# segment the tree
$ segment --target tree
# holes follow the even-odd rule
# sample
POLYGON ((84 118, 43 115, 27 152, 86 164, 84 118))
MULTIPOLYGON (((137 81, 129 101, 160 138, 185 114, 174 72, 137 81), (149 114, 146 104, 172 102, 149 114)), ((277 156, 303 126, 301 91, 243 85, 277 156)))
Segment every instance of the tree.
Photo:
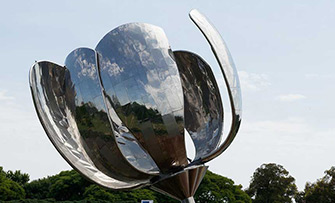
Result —
POLYGON ((14 172, 10 170, 8 172, 7 170, 6 177, 19 184, 22 186, 24 186, 27 182, 28 184, 28 182, 30 178, 28 174, 26 173, 21 173, 21 171, 19 170, 17 170, 14 172))
POLYGON ((234 185, 234 181, 230 179, 216 174, 209 171, 207 171, 198 190, 197 191, 195 197, 196 202, 226 202, 231 203, 229 202, 238 203, 246 203, 250 202, 251 203, 251 200, 249 196, 241 189, 243 187, 240 185, 234 185))
POLYGON ((23 199, 25 196, 25 192, 23 188, 17 183, 10 179, 6 177, 6 172, 2 170, 4 169, 1 166, 0 169, 0 200, 6 200, 4 201, 10 200, 14 200, 23 199))
MULTIPOLYGON (((6 173, 2 171, 2 177, 18 188, 23 194, 20 196, 14 196, 8 193, 0 193, 0 196, 6 196, 6 200, 12 200, 24 198, 24 191, 26 192, 26 198, 31 199, 22 202, 35 202, 62 201, 95 202, 139 202, 144 199, 151 199, 155 202, 174 203, 178 203, 178 201, 159 193, 146 188, 138 189, 130 191, 117 191, 106 189, 88 181, 76 171, 72 170, 70 171, 64 171, 56 175, 26 183, 26 175, 22 174, 20 171, 7 173, 13 180, 6 177, 6 173), (22 188, 19 184, 24 184, 24 190, 22 188), (18 181, 18 183, 12 180, 18 181)), ((250 203, 251 201, 250 197, 242 190, 240 185, 234 185, 234 182, 230 179, 207 171, 205 176, 195 196, 196 202, 213 202, 250 203)))
POLYGON ((304 192, 300 193, 302 194, 296 198, 296 202, 303 203, 303 202, 310 203, 318 202, 319 203, 331 203, 335 202, 335 168, 334 166, 327 170, 325 172, 325 176, 318 180, 314 183, 306 183, 304 192))
POLYGON ((45 199, 49 198, 54 199, 58 201, 73 200, 79 200, 83 199, 83 195, 86 187, 92 184, 84 178, 77 172, 73 170, 69 171, 64 171, 56 175, 41 179, 33 181, 25 186, 25 189, 27 193, 27 198, 38 199, 45 199))
POLYGON ((50 178, 51 177, 46 177, 48 178, 44 178, 36 180, 35 180, 25 185, 24 187, 26 194, 26 198, 33 199, 37 199, 41 200, 44 199, 49 198, 49 191, 51 183, 50 178))
POLYGON ((257 168, 252 177, 249 187, 246 191, 252 199, 254 203, 291 203, 293 198, 297 192, 297 188, 295 184, 295 180, 283 166, 272 163, 264 164, 257 168))
POLYGON ((112 202, 140 202, 145 199, 154 200, 154 202, 160 202, 155 195, 155 192, 148 189, 139 189, 131 191, 112 191, 98 186, 98 185, 93 184, 86 188, 84 195, 84 199, 92 201, 93 200, 106 200, 112 202))
POLYGON ((69 171, 64 171, 59 174, 51 179, 50 192, 50 197, 54 198, 58 201, 71 200, 79 200, 81 199, 86 187, 90 185, 91 183, 81 176, 80 174, 73 170, 69 171))

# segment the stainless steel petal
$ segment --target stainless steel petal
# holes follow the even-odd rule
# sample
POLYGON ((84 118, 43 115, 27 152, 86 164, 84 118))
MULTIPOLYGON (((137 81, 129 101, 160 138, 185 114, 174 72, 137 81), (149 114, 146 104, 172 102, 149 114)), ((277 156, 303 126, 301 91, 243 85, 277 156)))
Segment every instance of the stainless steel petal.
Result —
POLYGON ((183 96, 181 84, 177 67, 164 32, 161 28, 152 25, 140 23, 133 23, 120 26, 108 33, 99 43, 96 48, 97 53, 102 84, 106 94, 106 99, 110 102, 110 106, 115 108, 115 112, 124 124, 139 141, 152 157, 161 171, 165 173, 173 168, 179 168, 187 165, 187 161, 184 141, 183 102, 183 96))
POLYGON ((206 162, 216 157, 226 150, 231 143, 235 137, 239 128, 241 121, 242 106, 241 101, 241 93, 239 80, 237 72, 231 56, 228 49, 219 33, 212 24, 208 21, 206 17, 196 10, 192 10, 189 15, 191 19, 197 26, 203 34, 209 43, 216 58, 220 66, 222 73, 224 77, 227 88, 231 106, 232 114, 232 124, 229 132, 226 139, 217 149, 207 156, 202 158, 202 162, 206 162))
POLYGON ((152 159, 138 144, 135 138, 129 133, 124 132, 115 122, 110 122, 102 93, 96 62, 96 52, 88 48, 79 48, 69 54, 65 61, 65 65, 69 72, 75 92, 75 108, 73 111, 80 134, 82 138, 84 149, 91 158, 93 162, 102 172, 120 180, 131 179, 147 179, 149 176, 143 172, 147 173, 158 172, 157 167, 152 159))
POLYGON ((123 181, 110 177, 103 173, 98 169, 89 155, 87 154, 84 146, 86 143, 79 131, 77 126, 75 113, 76 107, 76 98, 78 99, 75 87, 71 79, 69 71, 64 67, 58 65, 51 62, 43 61, 34 64, 30 71, 30 86, 36 110, 43 127, 52 143, 63 157, 70 165, 89 179, 105 187, 116 189, 134 188, 148 183, 148 179, 123 181))
POLYGON ((221 135, 223 124, 223 108, 219 89, 210 66, 199 56, 193 53, 185 51, 174 51, 174 55, 176 60, 182 83, 184 99, 185 129, 188 131, 195 145, 196 153, 195 160, 206 156, 216 149, 221 139, 221 135))

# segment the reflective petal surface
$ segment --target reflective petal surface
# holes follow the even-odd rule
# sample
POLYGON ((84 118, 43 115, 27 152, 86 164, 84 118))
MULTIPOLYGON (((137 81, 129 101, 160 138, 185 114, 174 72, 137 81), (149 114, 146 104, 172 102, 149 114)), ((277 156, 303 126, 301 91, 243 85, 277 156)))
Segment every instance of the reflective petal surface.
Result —
POLYGON ((164 32, 161 28, 152 25, 139 23, 133 23, 120 26, 107 34, 99 43, 96 48, 103 87, 106 94, 106 98, 115 110, 115 112, 124 124, 153 158, 160 170, 164 173, 182 166, 186 166, 188 162, 186 157, 186 153, 184 140, 183 95, 181 84, 177 67, 164 32))
POLYGON ((86 48, 79 48, 69 54, 65 61, 65 67, 69 70, 72 82, 75 92, 75 110, 74 108, 76 122, 83 142, 83 146, 90 157, 99 170, 112 177, 122 180, 129 178, 131 179, 147 179, 149 176, 142 173, 137 169, 149 172, 157 167, 151 158, 138 144, 133 136, 128 133, 119 133, 118 126, 113 122, 113 126, 110 124, 102 93, 96 62, 96 55, 94 50, 86 48))
POLYGON ((139 180, 133 181, 129 180, 125 181, 118 180, 103 173, 96 167, 93 161, 86 152, 84 145, 85 141, 79 132, 75 114, 76 104, 76 91, 69 72, 66 68, 50 62, 42 61, 43 62, 38 62, 30 69, 30 84, 35 107, 41 122, 49 138, 56 148, 72 167, 76 169, 89 179, 103 186, 115 189, 121 189, 138 187, 149 182, 146 180, 139 180))
POLYGON ((218 87, 210 66, 199 56, 193 53, 184 51, 174 51, 174 54, 178 67, 182 84, 184 95, 185 128, 189 133, 194 143, 196 150, 195 160, 207 155, 215 149, 221 140, 221 133, 223 125, 223 108, 221 98, 218 87))
POLYGON ((184 202, 195 202, 193 197, 208 167, 203 164, 223 153, 232 142, 238 131, 241 121, 241 92, 237 72, 227 47, 218 32, 205 16, 193 9, 189 14, 191 19, 201 31, 209 43, 220 67, 227 88, 232 114, 232 122, 230 130, 222 144, 220 142, 223 135, 223 104, 218 86, 211 67, 199 56, 191 52, 183 51, 172 52, 164 32, 160 27, 142 23, 131 23, 120 26, 106 34, 94 50, 87 48, 79 48, 70 53, 66 59, 64 67, 47 61, 36 62, 30 70, 30 86, 37 114, 50 140, 63 157, 70 165, 89 179, 105 187, 113 189, 130 189, 146 186, 184 202), (194 160, 187 160, 184 134, 187 130, 195 146, 196 154, 194 160))
POLYGON ((220 66, 222 74, 223 74, 227 88, 232 112, 232 124, 229 132, 225 141, 214 151, 209 155, 201 159, 203 162, 207 162, 211 160, 219 155, 229 147, 236 135, 239 128, 241 122, 242 104, 240 85, 238 75, 234 63, 227 47, 225 43, 219 33, 215 28, 208 20, 207 18, 198 11, 194 9, 190 13, 189 15, 191 19, 201 31, 209 43, 216 58, 220 66))

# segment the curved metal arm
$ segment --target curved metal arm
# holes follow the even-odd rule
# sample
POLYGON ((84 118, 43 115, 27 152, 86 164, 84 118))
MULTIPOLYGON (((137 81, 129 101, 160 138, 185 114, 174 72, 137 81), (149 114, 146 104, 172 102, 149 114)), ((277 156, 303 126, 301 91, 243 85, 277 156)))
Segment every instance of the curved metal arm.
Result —
POLYGON ((196 25, 198 27, 209 43, 221 69, 222 74, 223 74, 228 93, 229 96, 232 114, 232 122, 230 130, 228 135, 224 142, 215 150, 211 153, 202 158, 200 161, 204 163, 209 161, 213 159, 218 156, 225 151, 232 142, 236 135, 238 131, 241 121, 241 110, 242 110, 240 85, 238 76, 237 71, 234 64, 228 49, 225 43, 220 35, 213 25, 207 20, 207 18, 198 11, 194 9, 189 14, 190 18, 196 25))

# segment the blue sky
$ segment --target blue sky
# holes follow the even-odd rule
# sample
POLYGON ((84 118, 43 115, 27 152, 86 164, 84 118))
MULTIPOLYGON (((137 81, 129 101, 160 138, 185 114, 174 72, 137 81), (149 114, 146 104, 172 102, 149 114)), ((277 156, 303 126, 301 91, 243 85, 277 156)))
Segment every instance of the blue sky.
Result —
POLYGON ((263 163, 274 162, 283 165, 296 179, 299 189, 303 189, 305 181, 313 181, 323 176, 323 171, 335 165, 335 117, 335 97, 333 93, 335 88, 335 1, 329 1, 196 1, 93 1, 4 1, 0 8, 0 56, 2 63, 0 67, 0 166, 4 166, 5 170, 14 170, 19 169, 30 174, 33 180, 71 168, 61 157, 49 141, 38 120, 33 106, 28 83, 28 71, 35 60, 49 60, 62 65, 66 57, 74 48, 85 47, 94 48, 101 38, 108 32, 119 25, 130 22, 144 22, 163 27, 173 50, 189 50, 199 54, 215 68, 217 65, 206 41, 188 17, 188 13, 192 8, 196 8, 206 15, 216 27, 227 43, 239 72, 242 86, 243 106, 243 119, 240 131, 230 148, 218 158, 209 163, 210 170, 233 179, 237 183, 247 187, 254 170, 263 163))

